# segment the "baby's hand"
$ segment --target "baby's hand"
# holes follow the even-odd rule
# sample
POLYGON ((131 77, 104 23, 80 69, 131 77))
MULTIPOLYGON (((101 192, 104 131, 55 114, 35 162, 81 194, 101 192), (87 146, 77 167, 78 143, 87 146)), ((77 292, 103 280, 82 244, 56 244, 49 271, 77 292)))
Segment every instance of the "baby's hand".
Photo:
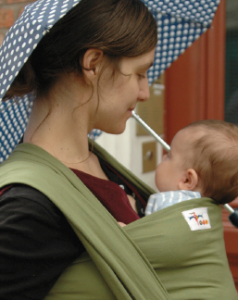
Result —
POLYGON ((118 224, 122 227, 126 226, 127 225, 122 222, 118 222, 118 224))

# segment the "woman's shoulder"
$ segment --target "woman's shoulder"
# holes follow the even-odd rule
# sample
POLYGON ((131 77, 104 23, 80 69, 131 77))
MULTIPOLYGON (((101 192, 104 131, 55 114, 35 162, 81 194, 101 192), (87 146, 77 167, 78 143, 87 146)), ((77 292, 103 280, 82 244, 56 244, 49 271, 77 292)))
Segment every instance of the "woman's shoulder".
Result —
MULTIPOLYGON (((32 229, 32 233, 42 231, 47 227, 48 229, 48 233, 56 234, 60 231, 65 230, 64 228, 67 228, 67 232, 71 230, 66 220, 61 212, 44 194, 37 190, 29 186, 20 184, 14 184, 6 189, 0 197, 0 226, 2 221, 9 224, 14 221, 18 228, 26 229, 29 225, 32 229)), ((42 237, 42 242, 47 238, 47 234, 42 237)))
POLYGON ((21 184, 15 184, 5 187, 0 190, 0 207, 19 207, 23 205, 25 211, 29 210, 29 212, 40 211, 49 214, 56 219, 60 219, 62 216, 62 214, 58 208, 50 201, 48 197, 41 192, 34 188, 30 186, 21 184))

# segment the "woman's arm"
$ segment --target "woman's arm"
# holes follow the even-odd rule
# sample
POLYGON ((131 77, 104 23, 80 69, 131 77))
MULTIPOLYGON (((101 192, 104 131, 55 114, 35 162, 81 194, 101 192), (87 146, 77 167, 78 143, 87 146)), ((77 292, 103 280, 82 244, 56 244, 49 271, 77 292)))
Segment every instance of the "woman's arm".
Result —
POLYGON ((30 187, 22 185, 12 187, 3 194, 0 198, 0 238, 1 242, 0 253, 0 299, 5 300, 35 299, 38 300, 43 299, 46 295, 65 268, 73 262, 84 250, 82 245, 77 237, 62 214, 49 199, 38 191, 30 187))

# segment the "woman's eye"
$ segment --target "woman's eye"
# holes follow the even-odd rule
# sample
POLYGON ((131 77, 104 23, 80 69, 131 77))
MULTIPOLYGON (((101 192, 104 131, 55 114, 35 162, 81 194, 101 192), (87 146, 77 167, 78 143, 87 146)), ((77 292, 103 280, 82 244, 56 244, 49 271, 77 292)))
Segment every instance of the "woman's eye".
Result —
POLYGON ((140 79, 144 79, 148 76, 142 74, 138 74, 139 79, 142 80, 140 79))

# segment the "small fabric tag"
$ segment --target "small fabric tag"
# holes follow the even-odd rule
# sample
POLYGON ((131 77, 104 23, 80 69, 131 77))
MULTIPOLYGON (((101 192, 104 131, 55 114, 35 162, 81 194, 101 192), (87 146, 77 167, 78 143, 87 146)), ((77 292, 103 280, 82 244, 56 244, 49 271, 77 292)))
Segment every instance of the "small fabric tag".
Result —
POLYGON ((184 211, 182 213, 189 226, 192 231, 208 229, 212 227, 211 226, 207 210, 207 207, 203 207, 199 208, 195 208, 190 210, 184 211))

